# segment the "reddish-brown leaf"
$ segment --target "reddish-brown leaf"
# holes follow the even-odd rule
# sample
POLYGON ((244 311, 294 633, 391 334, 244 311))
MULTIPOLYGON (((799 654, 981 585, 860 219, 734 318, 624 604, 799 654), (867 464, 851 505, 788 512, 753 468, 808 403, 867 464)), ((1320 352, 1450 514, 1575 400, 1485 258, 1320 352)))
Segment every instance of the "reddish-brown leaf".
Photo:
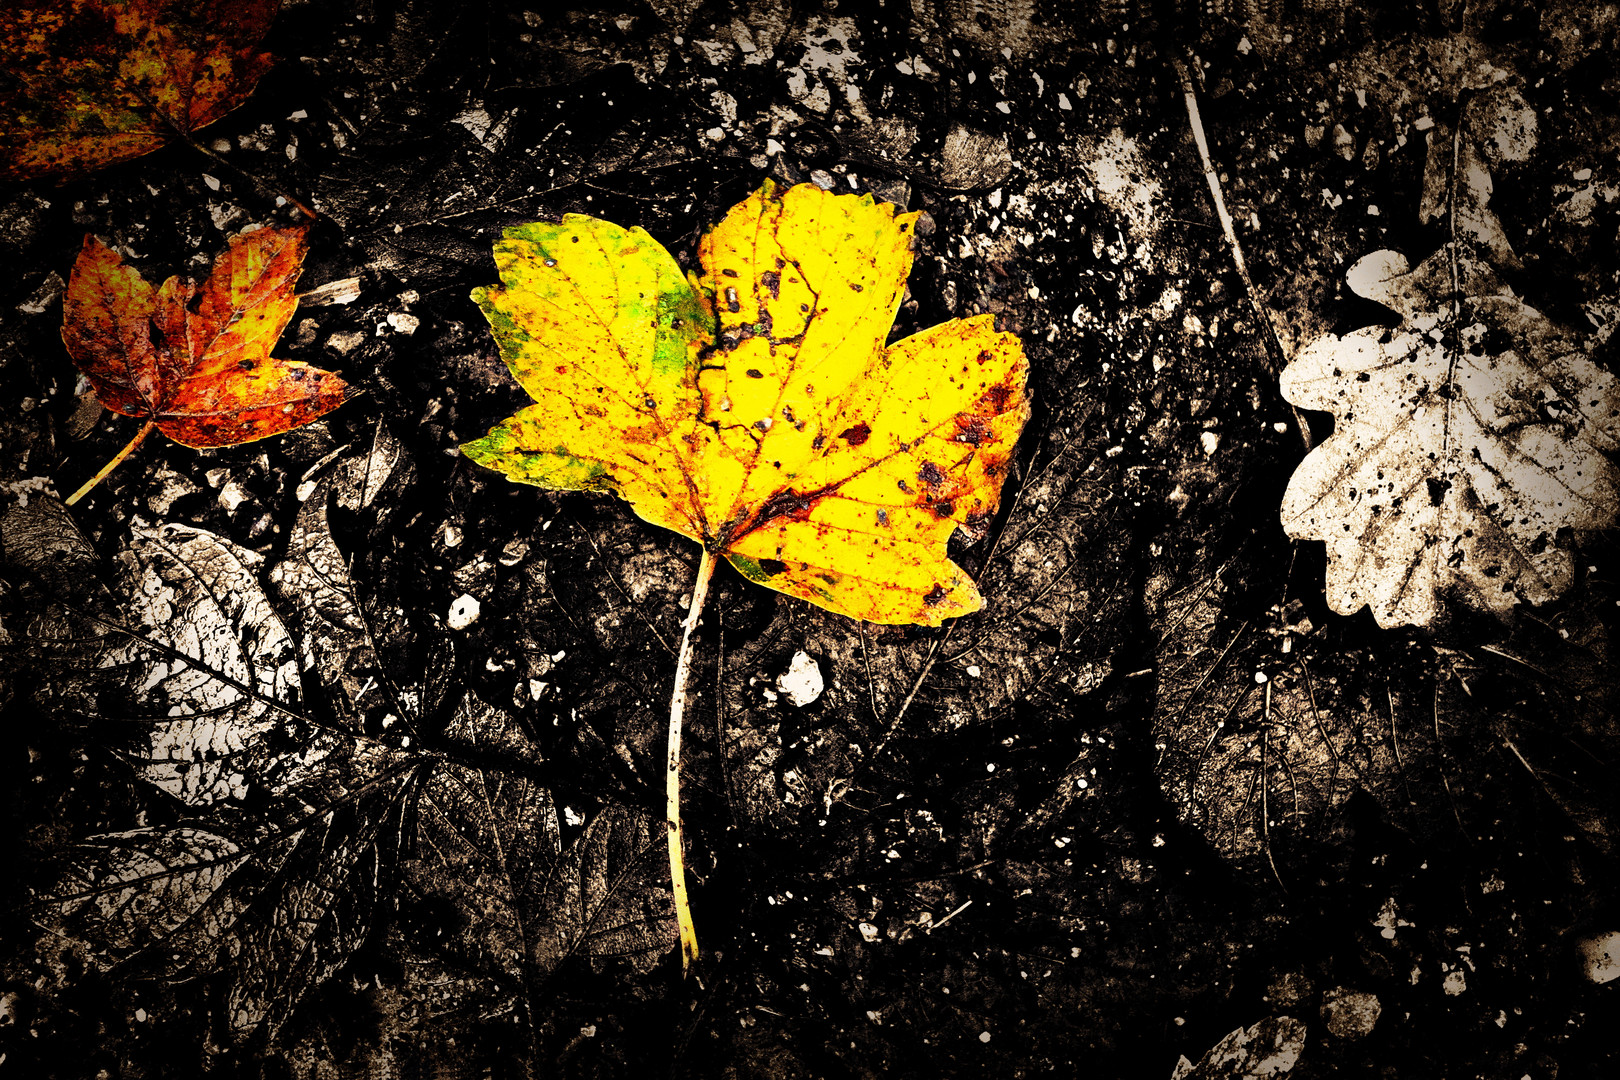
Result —
POLYGON ((294 288, 306 250, 306 226, 261 229, 232 236, 228 249, 216 259, 210 277, 200 285, 172 277, 156 289, 95 236, 87 236, 65 294, 63 338, 71 357, 90 382, 102 404, 114 412, 145 419, 171 439, 194 448, 226 446, 274 435, 306 424, 344 403, 348 390, 340 376, 304 363, 274 358, 269 355, 297 305, 294 288))
POLYGON ((27 179, 76 173, 138 157, 208 125, 242 103, 271 64, 271 55, 256 50, 279 6, 279 0, 17 0, 0 6, 0 179, 27 179))

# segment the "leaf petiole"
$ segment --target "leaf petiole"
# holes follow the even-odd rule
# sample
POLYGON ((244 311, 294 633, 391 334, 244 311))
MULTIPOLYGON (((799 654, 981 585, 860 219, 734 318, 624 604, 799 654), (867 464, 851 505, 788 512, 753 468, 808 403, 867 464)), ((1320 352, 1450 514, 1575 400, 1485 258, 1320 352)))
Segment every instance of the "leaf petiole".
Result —
POLYGON ((693 635, 701 614, 715 566, 715 557, 705 545, 702 552, 679 650, 670 710, 666 772, 666 817, 672 890, 679 931, 683 975, 698 955, 698 944, 686 886, 680 815, 680 776, 679 771, 682 725, 687 696, 686 690, 691 663, 693 635))
POLYGON ((155 427, 155 421, 149 419, 129 442, 93 476, 64 501, 67 506, 74 505, 93 489, 137 448, 155 427))

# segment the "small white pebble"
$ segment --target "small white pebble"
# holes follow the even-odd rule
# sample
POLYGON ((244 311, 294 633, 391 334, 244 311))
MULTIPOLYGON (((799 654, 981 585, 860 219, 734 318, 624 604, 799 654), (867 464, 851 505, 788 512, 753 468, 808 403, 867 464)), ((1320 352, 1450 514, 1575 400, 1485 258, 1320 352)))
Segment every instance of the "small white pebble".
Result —
POLYGON ((390 327, 396 332, 407 336, 413 335, 420 325, 420 319, 416 316, 402 312, 397 312, 388 314, 387 321, 390 327))
POLYGON ((981 1043, 988 1044, 991 1040, 991 1033, 987 1030, 980 1032, 978 1038, 981 1043))
POLYGON ((793 704, 801 708, 813 702, 821 696, 825 687, 823 676, 816 661, 802 650, 797 650, 787 671, 776 678, 776 690, 793 704))
POLYGON ((466 628, 479 618, 481 607, 480 602, 469 594, 464 594, 452 602, 448 617, 448 625, 453 630, 461 630, 466 628))

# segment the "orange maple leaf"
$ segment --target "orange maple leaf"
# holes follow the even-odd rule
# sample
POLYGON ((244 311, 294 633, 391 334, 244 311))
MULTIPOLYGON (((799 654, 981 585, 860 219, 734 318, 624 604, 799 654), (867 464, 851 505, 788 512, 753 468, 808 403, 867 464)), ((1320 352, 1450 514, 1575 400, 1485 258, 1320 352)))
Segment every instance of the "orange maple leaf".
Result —
POLYGON ((258 229, 233 236, 201 286, 172 276, 156 289, 95 236, 87 236, 70 278, 64 300, 63 340, 71 357, 90 382, 99 401, 109 410, 148 421, 130 444, 67 502, 76 502, 155 428, 175 441, 194 448, 229 446, 270 436, 307 424, 344 403, 349 389, 336 373, 268 355, 297 307, 294 288, 307 248, 307 226, 258 229))
POLYGON ((218 120, 245 100, 273 60, 256 49, 280 5, 277 0, 27 0, 0 8, 0 179, 16 180, 67 174, 101 167, 141 156, 218 120))

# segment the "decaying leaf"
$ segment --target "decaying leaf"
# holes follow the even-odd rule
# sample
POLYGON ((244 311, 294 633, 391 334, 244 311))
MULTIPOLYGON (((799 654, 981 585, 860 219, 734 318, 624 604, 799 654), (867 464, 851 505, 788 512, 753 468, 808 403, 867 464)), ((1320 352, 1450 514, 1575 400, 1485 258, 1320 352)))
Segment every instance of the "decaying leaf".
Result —
POLYGON ((1323 640, 1299 602, 1259 611, 1240 583, 1258 578, 1265 563, 1287 556, 1251 540, 1229 562, 1150 603, 1159 680, 1152 725, 1159 784, 1182 822, 1198 832, 1225 861, 1250 873, 1283 881, 1302 851, 1320 850, 1342 836, 1351 798, 1369 795, 1397 821, 1406 823, 1413 790, 1444 802, 1434 729, 1413 719, 1427 702, 1398 701, 1379 676, 1391 666, 1390 657, 1359 653, 1353 678, 1326 674, 1324 668, 1342 672, 1343 650, 1323 640))
POLYGON ((328 508, 371 509, 389 483, 412 472, 399 444, 381 433, 369 451, 339 459, 310 489, 285 561, 270 575, 282 592, 297 593, 298 649, 257 582, 257 557, 211 534, 179 525, 137 526, 109 586, 100 585, 94 552, 57 501, 39 500, 0 519, 7 562, 47 614, 26 623, 29 645, 58 663, 45 679, 68 687, 40 702, 120 725, 107 730, 137 774, 208 819, 89 837, 66 856, 54 882, 40 891, 31 913, 39 924, 88 943, 100 968, 127 962, 171 979, 213 976, 222 999, 214 1049, 258 1042, 273 1045, 301 1002, 349 962, 398 884, 452 915, 429 949, 476 972, 538 1016, 533 994, 560 965, 572 959, 644 971, 662 961, 676 936, 659 826, 647 813, 610 803, 565 845, 551 793, 534 775, 542 760, 525 731, 504 713, 465 693, 447 721, 423 715, 439 691, 420 682, 384 681, 368 603, 331 531, 328 508), (301 715, 300 655, 308 678, 332 680, 335 727, 301 715), (406 714, 375 720, 367 697, 406 714), (391 730, 396 746, 367 733, 391 730))
POLYGON ((307 228, 260 228, 233 236, 201 286, 172 277, 155 289, 98 238, 87 236, 70 278, 64 300, 63 343, 105 407, 147 421, 136 442, 154 427, 181 444, 197 448, 227 446, 275 435, 309 423, 342 404, 348 389, 339 375, 302 363, 269 356, 298 303, 293 289, 307 249, 307 228))
POLYGON ((0 525, 9 562, 36 575, 50 591, 48 615, 31 624, 26 645, 41 649, 48 662, 46 676, 55 705, 104 724, 142 778, 190 806, 203 806, 223 800, 243 801, 253 786, 271 784, 277 756, 267 743, 278 726, 296 721, 300 689, 293 642, 256 580, 258 556, 208 532, 181 525, 134 526, 129 547, 118 557, 118 583, 111 591, 98 583, 96 558, 68 515, 52 500, 36 500, 31 506, 11 511, 0 525))
POLYGON ((63 872, 35 906, 35 919, 42 924, 67 935, 96 942, 112 961, 122 960, 150 946, 165 942, 189 921, 249 855, 230 839, 201 829, 183 828, 146 828, 88 838, 67 855, 63 872))
POLYGON ((1295 539, 1323 539, 1328 545, 1327 596, 1334 610, 1347 615, 1369 604, 1379 625, 1426 625, 1437 615, 1439 594, 1453 594, 1476 607, 1503 614, 1521 600, 1539 604, 1563 593, 1574 574, 1563 531, 1602 528, 1614 520, 1620 477, 1608 456, 1616 450, 1620 397, 1614 377, 1590 360, 1575 337, 1515 297, 1488 267, 1447 245, 1410 272, 1404 256, 1386 250, 1364 257, 1349 271, 1351 289, 1398 311, 1401 324, 1321 337, 1295 357, 1281 377, 1282 394, 1296 406, 1333 412, 1337 429, 1295 471, 1281 505, 1284 528, 1295 539))
POLYGON ((1266 1018, 1250 1027, 1234 1030, 1213 1047, 1195 1066, 1185 1057, 1180 1060, 1171 1075, 1171 1080, 1233 1080, 1279 1076, 1290 1073, 1304 1051, 1308 1028, 1303 1022, 1285 1015, 1266 1018))
POLYGON ((242 103, 271 64, 271 56, 256 49, 275 16, 279 0, 31 0, 0 10, 0 53, 4 54, 0 93, 0 179, 11 180, 71 174, 135 158, 209 125, 242 103))
MULTIPOLYGON (((420 667, 411 668, 408 650, 402 655, 397 639, 382 647, 390 627, 377 625, 390 606, 373 598, 369 604, 357 593, 347 557, 332 537, 329 513, 332 508, 387 517, 397 504, 387 495, 396 494, 413 473, 398 441, 384 429, 379 429, 368 452, 335 461, 325 475, 305 481, 298 491, 303 501, 288 536, 287 557, 270 570, 269 580, 301 644, 301 667, 311 692, 321 694, 335 722, 346 731, 377 733, 415 717, 393 672, 409 671, 414 678, 421 675, 420 667)), ((391 553, 368 551, 366 555, 386 560, 391 553)))
POLYGON ((993 515, 1014 442, 1029 412, 1022 349, 1016 336, 995 331, 990 315, 944 323, 885 348, 884 342, 904 292, 917 213, 898 214, 888 205, 803 184, 782 192, 768 182, 704 237, 698 253, 704 272, 689 279, 647 233, 579 215, 510 229, 495 250, 503 287, 475 290, 510 369, 537 402, 461 449, 467 458, 541 487, 616 491, 645 519, 697 540, 753 580, 841 613, 877 622, 937 624, 983 604, 974 583, 945 554, 950 533, 993 515))

